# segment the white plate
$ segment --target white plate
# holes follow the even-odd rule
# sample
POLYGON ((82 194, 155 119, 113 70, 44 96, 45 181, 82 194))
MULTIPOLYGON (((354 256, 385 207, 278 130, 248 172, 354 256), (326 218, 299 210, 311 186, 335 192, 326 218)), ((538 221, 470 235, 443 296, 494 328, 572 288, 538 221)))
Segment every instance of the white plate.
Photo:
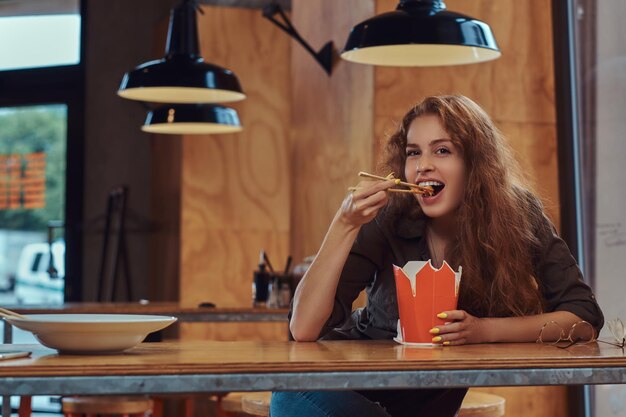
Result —
POLYGON ((31 314, 26 319, 14 318, 5 318, 9 323, 23 330, 30 331, 43 345, 63 353, 81 354, 112 353, 120 352, 133 347, 142 342, 149 333, 163 329, 176 321, 177 317, 148 315, 104 314, 31 314))
POLYGON ((405 342, 399 338, 394 336, 393 340, 398 343, 403 345, 417 347, 432 347, 437 345, 433 343, 425 343, 409 342, 405 342))

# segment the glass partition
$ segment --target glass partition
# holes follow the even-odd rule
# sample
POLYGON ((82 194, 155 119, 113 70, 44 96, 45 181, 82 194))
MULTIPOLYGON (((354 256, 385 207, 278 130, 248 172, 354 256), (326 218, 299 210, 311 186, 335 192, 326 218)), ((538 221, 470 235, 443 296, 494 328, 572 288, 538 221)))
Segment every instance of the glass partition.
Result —
MULTIPOLYGON (((582 184, 584 241, 583 245, 586 270, 607 320, 618 317, 626 321, 626 308, 624 284, 626 277, 626 141, 623 134, 626 130, 626 41, 626 2, 610 0, 577 0, 575 4, 574 51, 576 58, 576 83, 578 99, 578 119, 582 184)), ((591 415, 599 417, 626 416, 626 385, 599 385, 592 388, 591 415)), ((613 339, 606 324, 600 338, 613 339)))

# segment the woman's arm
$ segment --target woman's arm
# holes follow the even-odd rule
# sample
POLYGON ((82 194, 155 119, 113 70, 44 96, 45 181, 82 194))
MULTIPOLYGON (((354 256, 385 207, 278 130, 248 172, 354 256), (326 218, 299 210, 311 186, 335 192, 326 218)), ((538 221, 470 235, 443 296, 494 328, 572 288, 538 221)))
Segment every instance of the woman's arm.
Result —
POLYGON ((385 190, 395 185, 392 181, 373 182, 369 181, 358 184, 357 190, 346 197, 334 218, 317 255, 296 290, 294 298, 292 315, 290 323, 290 330, 295 340, 300 341, 313 341, 317 340, 324 325, 332 313, 336 291, 342 271, 355 239, 362 225, 374 219, 378 212, 387 202, 387 195, 385 190))
POLYGON ((537 340, 543 325, 550 321, 557 322, 567 335, 571 327, 582 319, 569 311, 559 311, 523 317, 489 318, 477 318, 461 310, 443 312, 446 316, 446 320, 455 320, 443 326, 439 326, 430 331, 434 338, 441 337, 434 342, 453 345, 462 344, 508 342, 533 342, 537 340))
POLYGON ((439 333, 433 330, 433 337, 441 336, 441 343, 447 341, 451 344, 495 342, 531 342, 537 339, 543 325, 549 321, 556 321, 567 334, 572 325, 581 320, 589 322, 595 329, 597 335, 602 327, 604 321, 602 312, 591 289, 582 279, 582 274, 564 241, 556 233, 555 228, 541 210, 540 206, 536 204, 537 216, 543 220, 536 233, 540 245, 534 257, 535 273, 545 304, 546 313, 522 317, 498 318, 476 318, 461 310, 447 312, 448 319, 458 321, 441 327, 439 333))
POLYGON ((534 260, 537 282, 545 301, 545 311, 567 311, 592 324, 598 333, 603 326, 604 322, 603 314, 592 290, 584 281, 582 273, 565 242, 558 235, 554 227, 544 214, 543 219, 543 225, 536 234, 541 244, 534 260))

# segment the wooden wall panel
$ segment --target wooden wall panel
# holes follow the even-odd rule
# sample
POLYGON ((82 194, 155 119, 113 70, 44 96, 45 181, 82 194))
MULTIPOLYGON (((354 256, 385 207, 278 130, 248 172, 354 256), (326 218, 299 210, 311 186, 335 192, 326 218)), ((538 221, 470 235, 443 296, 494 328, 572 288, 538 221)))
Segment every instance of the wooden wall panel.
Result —
MULTIPOLYGON (((492 28, 503 54, 500 59, 487 63, 454 67, 418 68, 376 68, 374 110, 375 115, 376 157, 380 156, 380 149, 386 137, 394 130, 404 113, 414 104, 425 96, 441 94, 463 94, 478 102, 490 115, 511 143, 530 182, 545 203, 548 213, 558 226, 559 208, 557 166, 551 11, 550 0, 517 1, 513 0, 482 0, 478 1, 446 0, 447 9, 486 21, 492 28)), ((503 396, 507 399, 506 413, 507 417, 536 416, 568 416, 564 387, 524 387, 482 389, 503 396)), ((393 10, 397 4, 397 0, 376 0, 377 14, 393 10)))
MULTIPOLYGON (((292 201, 291 246, 296 259, 316 253, 332 219, 347 191, 347 187, 358 182, 357 172, 371 169, 373 162, 372 146, 373 110, 373 68, 339 61, 330 78, 300 45, 292 42, 292 158, 293 162, 292 179, 292 201)), ((338 49, 343 48, 348 32, 355 23, 374 14, 374 1, 352 0, 315 0, 292 0, 292 18, 295 26, 303 37, 317 50, 332 39, 338 49)))
POLYGON ((244 340, 288 340, 288 326, 286 322, 268 322, 266 323, 221 323, 217 324, 197 323, 185 323, 185 333, 184 335, 186 340, 214 340, 221 341, 244 340))
MULTIPOLYGON (((418 68, 409 69, 377 67, 376 76, 377 95, 376 99, 377 115, 380 108, 393 109, 398 106, 405 107, 407 98, 410 106, 411 95, 421 97, 426 94, 448 93, 454 91, 472 95, 489 113, 494 119, 525 122, 555 122, 551 9, 550 0, 531 0, 522 2, 513 0, 478 0, 469 2, 464 0, 449 0, 445 2, 448 9, 486 21, 492 28, 503 54, 500 59, 481 64, 446 67, 418 68)), ((397 4, 397 0, 376 0, 377 13, 393 10, 397 4)))
POLYGON ((552 124, 537 123, 529 122, 525 123, 519 122, 495 122, 504 133, 513 147, 524 174, 527 178, 532 190, 540 196, 548 214, 558 227, 559 211, 558 178, 556 133, 556 126, 552 124))
MULTIPOLYGON (((206 61, 228 68, 236 73, 247 95, 246 100, 235 105, 245 128, 240 134, 183 137, 182 178, 180 300, 188 304, 210 301, 222 307, 251 306, 252 272, 257 266, 260 249, 264 248, 276 265, 283 265, 289 250, 290 184, 289 141, 290 58, 288 38, 261 16, 260 10, 202 6, 204 13, 198 16, 202 55, 206 61)), ((209 337, 220 340, 244 338, 274 338, 278 332, 286 339, 285 323, 262 325, 252 324, 181 325, 181 336, 186 338, 209 337)))

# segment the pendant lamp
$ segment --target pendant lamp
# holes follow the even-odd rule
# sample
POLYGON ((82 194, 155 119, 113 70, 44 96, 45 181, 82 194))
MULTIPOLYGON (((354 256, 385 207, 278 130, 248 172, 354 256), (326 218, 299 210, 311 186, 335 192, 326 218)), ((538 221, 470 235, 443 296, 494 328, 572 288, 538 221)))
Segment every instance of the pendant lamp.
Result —
POLYGON ((241 131, 242 129, 236 110, 224 106, 204 104, 173 104, 159 107, 150 111, 141 130, 148 133, 171 134, 210 134, 233 133, 241 131))
POLYGON ((400 0, 396 10, 373 17, 358 24, 352 29, 341 57, 346 60, 358 63, 386 66, 435 66, 468 64, 488 61, 498 58, 501 54, 489 25, 474 18, 446 10, 445 2, 439 0, 400 0))
POLYGON ((199 47, 196 17, 196 2, 192 0, 184 0, 171 11, 166 50, 166 56, 162 59, 144 63, 124 75, 117 94, 123 98, 147 102, 168 103, 219 103, 239 101, 245 98, 236 75, 230 70, 205 62, 199 53, 199 47))

